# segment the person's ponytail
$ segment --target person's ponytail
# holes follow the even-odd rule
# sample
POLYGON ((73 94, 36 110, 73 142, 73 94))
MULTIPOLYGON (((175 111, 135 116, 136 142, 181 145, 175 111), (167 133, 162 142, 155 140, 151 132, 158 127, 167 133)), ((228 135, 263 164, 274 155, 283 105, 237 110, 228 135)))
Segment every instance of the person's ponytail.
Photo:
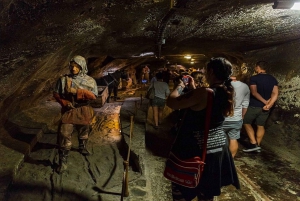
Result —
POLYGON ((234 110, 234 89, 232 85, 231 84, 231 79, 228 78, 224 83, 223 88, 226 93, 227 97, 227 101, 224 103, 224 107, 222 112, 224 116, 233 116, 234 110))
POLYGON ((222 108, 222 114, 227 117, 228 116, 232 116, 234 112, 234 89, 232 85, 231 86, 231 81, 230 77, 232 73, 232 65, 227 59, 220 57, 216 58, 211 58, 209 64, 208 62, 207 67, 208 69, 212 69, 216 78, 224 82, 222 84, 225 95, 227 98, 226 102, 223 103, 222 108))

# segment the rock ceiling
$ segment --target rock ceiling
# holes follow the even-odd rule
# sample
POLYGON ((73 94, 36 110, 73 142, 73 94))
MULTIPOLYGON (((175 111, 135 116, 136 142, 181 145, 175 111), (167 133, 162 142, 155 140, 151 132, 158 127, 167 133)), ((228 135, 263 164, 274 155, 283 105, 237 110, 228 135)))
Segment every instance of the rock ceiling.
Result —
POLYGON ((0 4, 1 14, 1 54, 7 56, 14 54, 22 53, 26 56, 32 52, 43 54, 62 48, 69 47, 68 51, 85 51, 90 56, 108 55, 117 58, 129 58, 133 56, 140 56, 153 51, 155 55, 175 62, 185 54, 198 54, 197 59, 201 59, 205 54, 210 56, 222 54, 237 57, 247 51, 266 47, 299 39, 300 20, 299 19, 300 11, 276 9, 271 8, 274 2, 269 0, 179 0, 175 1, 169 0, 29 0, 2 0, 0 4), (171 10, 171 4, 175 4, 171 10))
POLYGON ((84 55, 92 65, 92 76, 98 74, 99 68, 105 66, 103 70, 115 67, 137 66, 147 62, 163 61, 164 63, 188 65, 190 61, 183 58, 183 56, 191 53, 196 63, 202 63, 212 56, 225 56, 235 62, 242 61, 245 54, 250 51, 257 50, 297 41, 300 37, 300 11, 272 8, 274 2, 270 0, 132 0, 0 0, 0 86, 0 104, 2 111, 28 107, 32 103, 51 93, 51 87, 59 75, 66 72, 68 59, 76 54, 84 55))

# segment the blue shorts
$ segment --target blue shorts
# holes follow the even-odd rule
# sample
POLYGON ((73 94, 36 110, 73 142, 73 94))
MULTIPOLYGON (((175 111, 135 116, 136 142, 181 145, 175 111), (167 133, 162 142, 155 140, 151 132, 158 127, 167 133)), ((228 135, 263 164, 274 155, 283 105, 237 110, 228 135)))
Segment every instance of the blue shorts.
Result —
POLYGON ((150 103, 151 106, 162 107, 164 107, 166 102, 166 99, 163 99, 155 96, 154 99, 151 100, 150 103))
POLYGON ((254 123, 259 126, 264 126, 266 122, 270 112, 269 110, 267 111, 266 111, 259 107, 255 107, 249 106, 246 113, 244 117, 244 124, 250 124, 254 123))
POLYGON ((239 120, 241 121, 224 121, 223 124, 223 129, 225 132, 229 137, 229 139, 233 140, 241 138, 240 137, 240 131, 242 127, 243 123, 243 120, 239 120))

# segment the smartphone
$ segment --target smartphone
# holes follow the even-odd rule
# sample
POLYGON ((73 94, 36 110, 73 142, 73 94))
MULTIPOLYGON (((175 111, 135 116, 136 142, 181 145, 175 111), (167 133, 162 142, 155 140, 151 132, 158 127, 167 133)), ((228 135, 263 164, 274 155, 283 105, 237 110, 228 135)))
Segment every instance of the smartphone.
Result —
POLYGON ((185 84, 188 83, 189 83, 189 77, 188 76, 184 76, 183 75, 182 80, 185 84))

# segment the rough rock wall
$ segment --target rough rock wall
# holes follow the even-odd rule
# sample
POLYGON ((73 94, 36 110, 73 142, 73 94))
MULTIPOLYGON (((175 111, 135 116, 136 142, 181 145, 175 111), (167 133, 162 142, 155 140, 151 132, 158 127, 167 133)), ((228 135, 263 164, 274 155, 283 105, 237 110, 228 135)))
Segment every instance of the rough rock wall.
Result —
POLYGON ((267 72, 275 76, 279 83, 279 97, 271 113, 266 126, 267 130, 263 141, 266 146, 273 147, 274 151, 280 152, 288 158, 294 160, 298 160, 296 156, 299 156, 300 138, 300 129, 299 125, 300 121, 300 75, 299 77, 300 70, 299 66, 300 60, 300 41, 294 41, 289 43, 270 48, 247 52, 245 56, 245 61, 249 69, 248 76, 252 73, 255 62, 262 60, 269 62, 270 69, 267 72))
MULTIPOLYGON (((130 56, 137 52, 132 50, 128 44, 134 44, 141 53, 148 46, 154 47, 153 35, 155 37, 156 23, 157 20, 155 16, 161 16, 168 8, 168 2, 154 1, 107 1, 103 0, 95 1, 50 0, 48 1, 4 0, 0 2, 0 71, 0 103, 1 113, 0 122, 9 115, 37 104, 51 94, 51 90, 56 79, 67 72, 67 65, 70 58, 75 55, 79 54, 87 58, 98 57, 105 57, 112 54, 116 55, 125 53, 130 56), (132 39, 133 35, 137 35, 139 39, 132 39), (123 40, 116 40, 120 35, 123 40), (164 9, 157 7, 162 5, 164 9), (118 14, 123 12, 123 16, 118 14), (137 19, 146 19, 139 21, 137 19)), ((133 64, 132 62, 120 64, 120 61, 118 66, 111 64, 106 68, 113 66, 118 68, 133 64)), ((101 74, 101 70, 96 73, 101 74)))
POLYGON ((295 115, 300 112, 300 87, 299 83, 300 79, 299 73, 300 73, 299 63, 300 59, 300 46, 299 48, 300 41, 297 41, 270 48, 248 52, 245 59, 249 67, 254 67, 255 62, 261 60, 266 60, 269 64, 269 69, 266 71, 276 77, 279 83, 280 94, 277 102, 277 106, 284 110, 291 111, 295 111, 295 115))

